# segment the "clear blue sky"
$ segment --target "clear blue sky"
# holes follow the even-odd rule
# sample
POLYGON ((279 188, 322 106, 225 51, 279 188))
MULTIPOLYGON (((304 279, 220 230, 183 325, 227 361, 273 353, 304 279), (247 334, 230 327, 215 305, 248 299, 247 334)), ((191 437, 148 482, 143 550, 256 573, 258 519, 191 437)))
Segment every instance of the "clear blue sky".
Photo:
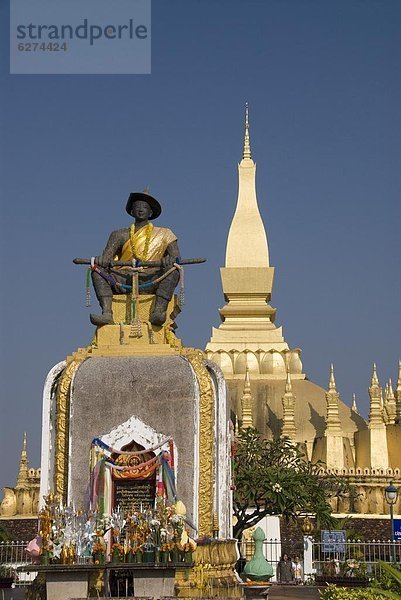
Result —
POLYGON ((159 224, 171 227, 179 237, 182 256, 207 256, 206 265, 186 269, 186 307, 179 319, 179 333, 185 344, 203 348, 219 320, 217 309, 223 305, 219 274, 224 258, 226 239, 237 196, 237 163, 241 157, 244 101, 250 103, 252 152, 257 164, 258 201, 268 234, 271 262, 277 269, 272 304, 278 309, 277 318, 291 347, 301 347, 307 377, 326 388, 331 360, 335 365, 337 385, 343 400, 349 404, 354 390, 360 407, 366 416, 372 362, 377 361, 380 381, 396 376, 400 349, 400 62, 399 28, 401 8, 400 0, 202 0, 152 1, 152 75, 142 76, 8 76, 7 3, 1 2, 1 55, 2 237, 0 485, 14 485, 23 433, 26 429, 31 466, 39 466, 42 385, 51 366, 91 340, 92 330, 84 304, 84 269, 72 265, 72 258, 100 253, 111 230, 129 224, 124 208, 128 193, 148 185, 164 206, 159 224))

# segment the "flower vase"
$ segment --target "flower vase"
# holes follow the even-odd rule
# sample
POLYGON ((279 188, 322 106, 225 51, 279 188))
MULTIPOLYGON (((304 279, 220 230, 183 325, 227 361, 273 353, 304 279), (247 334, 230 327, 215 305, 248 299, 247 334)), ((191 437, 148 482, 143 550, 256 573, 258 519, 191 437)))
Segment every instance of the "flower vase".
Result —
POLYGON ((137 550, 135 554, 136 562, 137 563, 142 563, 143 561, 143 552, 141 550, 137 550))
POLYGON ((45 566, 49 565, 49 552, 46 550, 42 551, 42 552, 40 555, 40 564, 45 566))
POLYGON ((118 551, 113 551, 112 556, 112 562, 115 563, 121 563, 122 561, 122 556, 120 552, 118 551))
POLYGON ((155 560, 155 554, 154 550, 144 550, 143 555, 143 562, 146 563, 153 563, 155 560))
POLYGON ((170 558, 173 563, 177 563, 180 562, 180 553, 178 547, 175 546, 170 552, 170 558))
POLYGON ((93 561, 95 565, 105 565, 105 555, 101 552, 96 552, 94 553, 93 554, 93 561))
POLYGON ((129 549, 126 554, 125 557, 125 562, 130 564, 135 562, 135 554, 133 553, 131 549, 129 549))
POLYGON ((160 549, 159 547, 155 547, 154 550, 154 560, 155 564, 159 564, 160 562, 160 549))
POLYGON ((167 564, 168 560, 168 551, 166 550, 161 550, 159 554, 159 560, 160 564, 167 564))
POLYGON ((184 552, 184 562, 187 564, 189 564, 193 562, 192 557, 192 551, 188 551, 184 552))

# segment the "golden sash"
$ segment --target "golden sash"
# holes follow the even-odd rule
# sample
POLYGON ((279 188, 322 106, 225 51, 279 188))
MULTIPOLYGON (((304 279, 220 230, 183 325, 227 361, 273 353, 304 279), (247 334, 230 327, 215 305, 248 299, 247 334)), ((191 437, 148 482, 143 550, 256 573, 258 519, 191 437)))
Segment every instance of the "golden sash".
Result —
POLYGON ((131 227, 130 232, 130 238, 124 243, 120 256, 116 260, 131 262, 134 258, 145 261, 159 261, 164 255, 168 245, 177 239, 174 233, 168 228, 156 227, 151 223, 146 226, 141 228, 136 233, 134 223, 131 227))

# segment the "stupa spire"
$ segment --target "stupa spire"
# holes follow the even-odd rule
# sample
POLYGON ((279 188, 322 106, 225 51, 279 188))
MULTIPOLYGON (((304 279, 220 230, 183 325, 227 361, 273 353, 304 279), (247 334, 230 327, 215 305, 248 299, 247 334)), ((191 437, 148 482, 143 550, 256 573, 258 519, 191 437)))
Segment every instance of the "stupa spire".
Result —
POLYGON ((252 372, 271 374, 273 378, 285 378, 286 368, 291 364, 291 371, 297 379, 304 378, 299 349, 290 350, 280 328, 274 325, 276 310, 270 304, 273 286, 274 267, 269 266, 269 253, 265 228, 259 211, 256 193, 256 166, 251 157, 250 142, 249 107, 245 106, 245 131, 243 157, 238 166, 239 185, 237 203, 227 239, 225 264, 220 271, 224 296, 226 304, 219 310, 222 322, 218 328, 213 328, 211 338, 206 347, 207 356, 221 366, 224 375, 244 375, 245 365, 252 366, 252 372), (259 353, 258 365, 253 364, 254 351, 259 353), (252 353, 248 359, 248 352, 252 353))
POLYGON ((396 420, 396 411, 397 413, 396 401, 392 385, 391 377, 387 385, 386 404, 386 409, 388 420, 388 424, 393 425, 396 420))
POLYGON ((351 407, 352 411, 353 411, 357 414, 359 414, 356 401, 356 395, 354 392, 352 396, 353 397, 352 401, 352 405, 351 407))
POLYGON ((287 374, 285 388, 285 392, 289 392, 288 393, 292 392, 292 386, 290 372, 288 369, 287 374))
POLYGON ((382 391, 379 384, 379 380, 377 374, 376 364, 374 362, 371 383, 369 389, 370 403, 369 424, 369 428, 380 428, 384 426, 384 422, 382 406, 382 391))
POLYGON ((336 391, 336 386, 334 372, 334 367, 333 363, 331 363, 330 370, 329 386, 329 390, 333 390, 336 391))
POLYGON ((256 166, 251 157, 249 127, 249 108, 246 104, 245 119, 245 130, 243 158, 238 166, 239 172, 239 189, 236 210, 230 228, 227 242, 225 267, 269 267, 269 259, 267 239, 263 222, 259 211, 256 193, 256 166))
POLYGON ((247 366, 245 376, 243 393, 241 401, 242 409, 242 428, 253 427, 252 408, 253 401, 252 400, 250 380, 249 370, 247 366))
POLYGON ((371 382, 371 386, 378 386, 379 384, 377 373, 376 363, 373 363, 373 369, 371 382))
POLYGON ((326 395, 326 407, 325 452, 324 460, 328 469, 338 468, 342 469, 345 465, 345 455, 342 426, 339 415, 339 408, 340 396, 336 388, 334 373, 334 367, 331 363, 330 370, 330 374, 328 388, 326 395))
POLYGON ((376 364, 373 364, 373 369, 371 383, 369 388, 370 404, 369 421, 368 425, 369 431, 369 440, 370 468, 382 468, 387 469, 389 466, 389 462, 386 427, 385 420, 385 411, 382 406, 383 398, 382 390, 380 386, 376 368, 376 364))
POLYGON ((28 478, 28 461, 26 449, 26 432, 24 432, 23 445, 20 458, 19 471, 17 479, 16 488, 24 487, 26 485, 28 478))
POLYGON ((285 387, 285 392, 282 397, 283 413, 283 418, 282 435, 289 438, 294 441, 296 436, 295 411, 295 397, 292 391, 292 386, 290 373, 291 372, 287 371, 287 375, 285 387))
POLYGON ((250 137, 249 132, 249 109, 248 104, 246 101, 245 108, 245 127, 244 142, 243 159, 251 159, 250 137))
POLYGON ((330 369, 329 388, 326 394, 326 404, 327 408, 326 419, 326 436, 328 432, 338 434, 342 432, 341 427, 341 422, 339 416, 339 394, 336 389, 335 379, 334 374, 334 367, 332 363, 330 369))

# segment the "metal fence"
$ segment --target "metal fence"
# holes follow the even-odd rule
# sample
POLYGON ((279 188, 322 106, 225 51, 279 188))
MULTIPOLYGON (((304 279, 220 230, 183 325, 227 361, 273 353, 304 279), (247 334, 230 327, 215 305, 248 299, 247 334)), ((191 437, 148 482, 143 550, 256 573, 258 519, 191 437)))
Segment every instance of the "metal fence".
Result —
MULTIPOLYGON (((263 544, 263 552, 266 559, 272 566, 274 571, 273 582, 276 578, 277 565, 283 553, 287 553, 292 560, 298 555, 301 561, 305 578, 316 575, 334 576, 339 575, 348 576, 375 577, 378 562, 381 561, 401 565, 401 541, 382 540, 360 541, 348 541, 336 549, 329 549, 322 542, 309 539, 312 543, 306 544, 300 540, 278 539, 265 540, 263 544)), ((242 540, 239 546, 241 556, 248 560, 252 557, 254 550, 254 542, 242 540)))
MULTIPOLYGON (((295 556, 299 556, 304 566, 305 575, 315 575, 374 576, 379 561, 389 562, 401 565, 401 541, 382 540, 362 541, 348 541, 334 549, 327 548, 322 542, 309 539, 313 542, 304 546, 301 540, 273 539, 265 540, 263 547, 264 556, 272 566, 275 574, 278 563, 283 552, 287 553, 293 560, 295 556), (305 567, 309 564, 313 567, 310 571, 305 567), (304 554, 303 547, 307 549, 304 554)), ((16 568, 32 564, 31 559, 27 556, 26 549, 28 542, 22 541, 9 541, 0 543, 0 569, 3 576, 13 576, 16 586, 22 586, 29 585, 36 577, 36 572, 28 573, 20 572, 16 574, 16 568)), ((252 557, 254 550, 254 542, 242 540, 239 545, 240 552, 243 558, 248 560, 252 557)))
POLYGON ((31 559, 27 556, 26 549, 28 542, 26 541, 8 541, 6 542, 0 542, 0 571, 3 577, 13 577, 16 586, 23 586, 28 585, 36 578, 36 573, 17 573, 16 568, 32 564, 31 559))
POLYGON ((334 548, 327 547, 324 543, 313 541, 312 548, 312 563, 317 575, 329 575, 360 576, 374 576, 379 561, 387 562, 397 564, 401 563, 401 541, 381 540, 364 541, 360 540, 348 541, 343 544, 339 544, 334 548))

